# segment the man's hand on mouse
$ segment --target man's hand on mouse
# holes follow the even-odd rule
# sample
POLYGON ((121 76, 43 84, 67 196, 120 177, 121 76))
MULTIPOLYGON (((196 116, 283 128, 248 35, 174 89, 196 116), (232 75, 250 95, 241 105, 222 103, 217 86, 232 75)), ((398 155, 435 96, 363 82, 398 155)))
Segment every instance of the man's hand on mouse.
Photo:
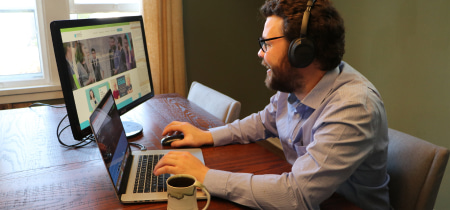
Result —
POLYGON ((185 135, 184 136, 183 140, 177 141, 172 142, 171 145, 173 147, 199 147, 203 145, 212 145, 214 144, 212 136, 210 132, 209 131, 205 131, 198 128, 189 123, 185 122, 173 121, 165 127, 162 134, 163 136, 177 131, 181 132, 185 135))

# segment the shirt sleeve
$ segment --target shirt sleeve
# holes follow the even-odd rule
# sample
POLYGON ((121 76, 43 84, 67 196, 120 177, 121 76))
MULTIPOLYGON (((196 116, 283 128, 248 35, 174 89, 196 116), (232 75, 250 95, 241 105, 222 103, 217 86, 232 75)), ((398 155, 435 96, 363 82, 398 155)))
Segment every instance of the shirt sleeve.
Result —
POLYGON ((255 175, 247 173, 234 173, 210 169, 205 177, 204 184, 212 196, 214 196, 229 200, 252 208, 263 209, 309 209, 302 200, 297 200, 295 186, 292 186, 291 183, 296 183, 291 173, 285 173, 281 175, 255 175))
POLYGON ((214 146, 221 146, 229 144, 245 144, 268 138, 277 136, 276 122, 276 109, 279 96, 279 92, 277 94, 271 97, 270 102, 262 111, 253 114, 241 120, 238 119, 231 123, 226 125, 209 129, 213 137, 214 142, 214 146))
MULTIPOLYGON (((256 175, 248 173, 234 173, 218 170, 210 169, 207 174, 203 183, 212 195, 220 198, 227 199, 240 204, 254 208, 265 209, 307 209, 305 202, 297 199, 299 196, 295 179, 292 173, 284 173, 280 175, 256 175)), ((277 135, 276 122, 276 112, 278 99, 280 94, 278 93, 271 97, 270 103, 261 111, 251 115, 241 120, 237 120, 230 124, 223 126, 209 129, 213 136, 214 146, 220 146, 228 144, 245 144, 277 135)))

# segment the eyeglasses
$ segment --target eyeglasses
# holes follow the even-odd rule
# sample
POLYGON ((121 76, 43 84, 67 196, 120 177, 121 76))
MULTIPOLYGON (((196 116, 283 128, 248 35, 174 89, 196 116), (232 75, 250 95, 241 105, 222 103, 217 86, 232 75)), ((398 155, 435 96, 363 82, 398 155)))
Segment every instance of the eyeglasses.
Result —
POLYGON ((276 37, 265 39, 264 40, 261 36, 259 39, 259 44, 261 49, 265 54, 267 50, 267 45, 266 41, 269 41, 285 37, 283 36, 278 36, 280 37, 276 37))

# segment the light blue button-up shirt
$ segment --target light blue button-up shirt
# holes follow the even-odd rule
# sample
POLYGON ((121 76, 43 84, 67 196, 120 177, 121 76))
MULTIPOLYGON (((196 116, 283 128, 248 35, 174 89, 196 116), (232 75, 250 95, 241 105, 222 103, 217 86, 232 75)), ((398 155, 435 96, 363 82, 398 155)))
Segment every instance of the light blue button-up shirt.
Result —
POLYGON ((387 132, 388 128, 386 114, 382 100, 377 90, 367 79, 344 61, 337 69, 327 72, 324 76, 308 95, 301 101, 293 94, 279 92, 274 95, 264 110, 224 126, 210 129, 213 136, 215 146, 237 143, 245 144, 270 137, 279 137, 287 160, 292 166, 291 172, 287 172, 280 175, 257 175, 242 173, 233 173, 210 169, 205 177, 204 184, 212 195, 230 200, 250 207, 264 209, 318 209, 320 204, 335 192, 340 194, 364 209, 389 209, 388 183, 389 179, 386 169, 388 139, 387 132))

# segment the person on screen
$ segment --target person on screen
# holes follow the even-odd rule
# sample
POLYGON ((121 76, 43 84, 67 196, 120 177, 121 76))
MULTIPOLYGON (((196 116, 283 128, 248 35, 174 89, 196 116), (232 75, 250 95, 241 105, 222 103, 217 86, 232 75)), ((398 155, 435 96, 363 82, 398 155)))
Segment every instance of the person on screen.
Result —
POLYGON ((81 86, 82 87, 86 86, 95 82, 95 78, 92 66, 88 65, 89 57, 89 51, 86 45, 82 43, 79 42, 77 45, 76 56, 75 54, 77 68, 79 77, 79 81, 81 86))
POLYGON ((76 77, 75 73, 73 69, 73 48, 70 42, 66 43, 63 43, 63 45, 65 56, 67 62, 68 72, 71 77, 70 80, 70 81, 72 89, 73 90, 79 89, 78 88, 76 84, 77 82, 75 81, 76 77))
POLYGON ((130 76, 128 76, 130 75, 126 76, 126 93, 129 94, 133 92, 132 84, 131 83, 130 76))
POLYGON ((162 135, 178 131, 184 132, 184 140, 172 142, 172 147, 197 147, 203 145, 212 145, 217 146, 240 143, 245 144, 270 137, 279 137, 286 159, 292 166, 291 171, 278 175, 257 175, 246 173, 233 173, 209 168, 189 153, 181 152, 170 152, 159 161, 155 168, 155 174, 191 174, 204 184, 211 194, 252 208, 267 209, 319 209, 322 202, 333 195, 340 195, 363 209, 390 209, 389 200, 388 183, 390 178, 386 170, 386 165, 388 141, 386 112, 380 94, 371 82, 351 66, 342 60, 344 52, 345 38, 345 30, 342 18, 329 0, 317 0, 310 9, 309 24, 301 44, 308 44, 307 38, 316 50, 308 54, 314 55, 312 63, 305 62, 302 66, 295 63, 306 57, 304 53, 290 59, 288 51, 293 41, 299 38, 304 15, 308 5, 312 4, 313 0, 266 0, 260 10, 265 20, 258 56, 262 59, 262 65, 267 68, 265 83, 267 87, 277 91, 270 99, 270 103, 261 111, 226 125, 203 131, 188 123, 175 121, 166 126, 162 135))
POLYGON ((92 109, 95 109, 98 103, 94 93, 92 89, 90 89, 89 92, 90 106, 91 104, 92 109))
POLYGON ((116 51, 115 60, 116 58, 118 62, 116 63, 118 66, 118 70, 117 68, 116 74, 119 74, 124 72, 127 71, 126 59, 125 52, 124 53, 122 38, 119 36, 117 40, 117 42, 118 50, 116 51))
POLYGON ((124 37, 124 43, 123 41, 125 55, 126 59, 126 65, 128 70, 132 69, 136 67, 134 55, 134 51, 132 50, 132 46, 130 41, 128 37, 129 34, 126 34, 124 37))
POLYGON ((115 81, 111 82, 113 83, 113 88, 112 92, 114 99, 119 99, 120 97, 120 93, 118 89, 117 83, 115 81))
POLYGON ((109 37, 109 42, 108 42, 110 47, 109 52, 110 68, 111 72, 111 76, 115 75, 115 72, 117 72, 117 68, 115 63, 115 57, 117 49, 115 42, 116 42, 114 37, 110 36, 112 37, 109 37))
POLYGON ((92 59, 91 62, 94 73, 96 80, 97 81, 101 81, 104 77, 104 72, 101 68, 99 60, 96 55, 96 51, 93 47, 91 50, 92 59))

